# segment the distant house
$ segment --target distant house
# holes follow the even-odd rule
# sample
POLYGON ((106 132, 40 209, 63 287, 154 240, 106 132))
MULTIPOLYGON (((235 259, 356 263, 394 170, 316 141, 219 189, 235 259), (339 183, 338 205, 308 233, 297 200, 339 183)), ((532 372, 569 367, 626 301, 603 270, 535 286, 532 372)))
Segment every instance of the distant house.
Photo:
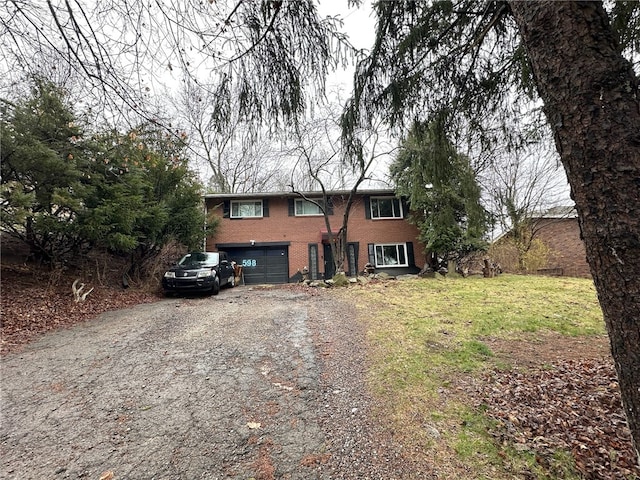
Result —
MULTIPOLYGON (((335 274, 328 234, 323 215, 317 205, 293 193, 247 193, 243 194, 205 194, 206 210, 221 217, 221 225, 214 238, 207 238, 206 250, 224 250, 236 262, 244 267, 245 284, 284 283, 298 280, 305 266, 311 279, 330 278, 335 274)), ((423 245, 418 242, 418 229, 407 221, 408 211, 406 203, 395 196, 392 189, 359 191, 349 216, 346 273, 352 277, 362 271, 367 263, 374 265, 377 271, 395 275, 418 272, 425 261, 423 245)), ((336 233, 342 224, 345 203, 349 192, 335 191, 328 194, 328 208, 332 233, 336 233)), ((307 193, 306 197, 318 200, 322 199, 321 193, 307 193)))
POLYGON ((580 277, 590 277, 591 273, 587 262, 585 246, 582 240, 577 212, 572 205, 552 208, 533 218, 534 230, 534 237, 543 242, 550 249, 548 261, 547 270, 556 272, 561 275, 580 277))

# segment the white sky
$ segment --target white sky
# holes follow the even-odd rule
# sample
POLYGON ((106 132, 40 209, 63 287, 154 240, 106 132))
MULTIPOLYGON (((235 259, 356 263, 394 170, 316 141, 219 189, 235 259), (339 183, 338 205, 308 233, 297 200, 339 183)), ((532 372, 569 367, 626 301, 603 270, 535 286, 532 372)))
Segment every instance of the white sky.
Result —
MULTIPOLYGON (((343 21, 343 32, 347 33, 353 46, 359 49, 369 50, 373 43, 375 35, 375 22, 372 11, 370 2, 365 2, 359 7, 348 8, 346 0, 337 0, 343 3, 336 7, 336 0, 320 0, 318 10, 322 16, 339 16, 343 21)), ((352 77, 354 70, 353 66, 347 70, 335 72, 330 78, 327 83, 328 86, 335 85, 342 85, 346 90, 350 90, 352 83, 352 77)))

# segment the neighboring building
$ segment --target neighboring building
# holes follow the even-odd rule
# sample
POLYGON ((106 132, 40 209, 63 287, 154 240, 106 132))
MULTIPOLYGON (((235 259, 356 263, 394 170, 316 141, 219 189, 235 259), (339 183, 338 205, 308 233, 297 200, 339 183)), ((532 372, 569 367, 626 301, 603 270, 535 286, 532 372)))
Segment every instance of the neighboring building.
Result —
MULTIPOLYGON (((306 267, 311 279, 331 278, 334 273, 330 244, 324 218, 316 205, 293 193, 253 193, 249 194, 205 194, 206 209, 222 218, 220 227, 214 238, 207 238, 207 251, 220 250, 227 251, 231 259, 244 267, 244 278, 246 284, 273 283, 285 283, 299 280, 301 271, 306 267)), ((418 228, 407 221, 407 204, 395 197, 393 190, 366 190, 358 193, 351 208, 348 227, 348 258, 345 267, 347 275, 353 276, 363 271, 365 264, 370 263, 376 267, 376 272, 383 271, 391 275, 417 273, 424 264, 424 246, 418 242, 418 228)), ((338 191, 328 193, 331 230, 335 234, 342 224, 344 209, 349 191, 338 191)), ((304 194, 309 198, 322 199, 320 192, 304 194)))
POLYGON ((534 219, 534 237, 542 241, 550 250, 547 270, 564 276, 587 277, 591 276, 587 262, 585 246, 582 240, 577 213, 574 207, 553 207, 534 219))

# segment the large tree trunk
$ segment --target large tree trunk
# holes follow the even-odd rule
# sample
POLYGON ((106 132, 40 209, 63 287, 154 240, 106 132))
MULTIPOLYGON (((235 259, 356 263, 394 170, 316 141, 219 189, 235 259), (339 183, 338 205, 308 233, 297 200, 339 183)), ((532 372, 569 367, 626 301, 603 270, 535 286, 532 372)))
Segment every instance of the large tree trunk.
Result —
POLYGON ((640 445, 640 108, 638 82, 630 64, 623 58, 600 2, 531 2, 511 1, 510 5, 519 27, 530 58, 539 92, 544 102, 546 115, 554 132, 556 145, 567 173, 578 213, 589 264, 605 319, 625 410, 637 453, 640 445))

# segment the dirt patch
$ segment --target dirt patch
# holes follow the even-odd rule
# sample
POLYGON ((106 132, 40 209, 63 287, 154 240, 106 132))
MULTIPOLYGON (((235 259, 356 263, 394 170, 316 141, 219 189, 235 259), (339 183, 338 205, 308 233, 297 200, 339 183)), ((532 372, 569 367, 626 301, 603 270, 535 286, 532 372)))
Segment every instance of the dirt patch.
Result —
POLYGON ((469 382, 467 390, 476 406, 483 408, 488 416, 496 420, 496 426, 491 432, 499 445, 534 454, 537 465, 551 477, 562 478, 565 473, 563 464, 557 461, 557 451, 563 451, 572 456, 576 469, 584 479, 621 479, 640 478, 640 471, 623 410, 616 374, 610 353, 608 337, 568 337, 549 332, 518 340, 484 339, 496 356, 512 367, 487 372, 480 378, 469 382))
POLYGON ((538 332, 513 340, 497 338, 486 338, 482 341, 487 345, 496 357, 514 367, 523 367, 527 368, 555 364, 562 361, 571 360, 588 360, 609 361, 610 356, 609 338, 605 335, 586 337, 570 337, 554 332, 538 332))

